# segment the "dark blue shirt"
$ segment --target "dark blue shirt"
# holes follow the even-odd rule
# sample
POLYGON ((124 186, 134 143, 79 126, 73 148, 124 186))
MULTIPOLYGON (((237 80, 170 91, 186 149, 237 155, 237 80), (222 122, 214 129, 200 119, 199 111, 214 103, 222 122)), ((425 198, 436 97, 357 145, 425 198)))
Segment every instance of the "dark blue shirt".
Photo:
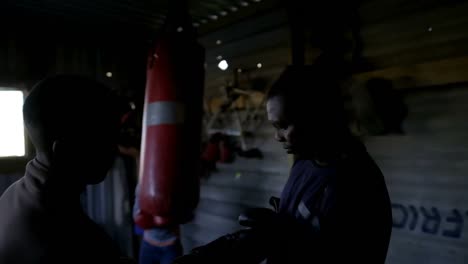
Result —
POLYGON ((338 263, 343 256, 349 263, 384 263, 389 243, 392 225, 392 219, 390 201, 384 178, 380 170, 361 144, 357 144, 353 148, 348 150, 340 160, 329 166, 325 167, 318 166, 315 162, 305 159, 300 159, 295 162, 281 196, 279 211, 293 221, 288 224, 291 230, 287 232, 289 236, 283 239, 278 261, 269 261, 269 263, 292 263, 304 259, 309 263, 338 263))
POLYGON ((310 160, 297 160, 294 165, 291 171, 290 176, 283 190, 280 202, 280 212, 292 216, 299 221, 307 225, 309 223, 316 230, 320 230, 320 224, 321 212, 327 208, 320 208, 329 205, 326 200, 325 193, 330 180, 336 175, 336 168, 332 167, 320 167, 314 164, 314 162, 310 160))

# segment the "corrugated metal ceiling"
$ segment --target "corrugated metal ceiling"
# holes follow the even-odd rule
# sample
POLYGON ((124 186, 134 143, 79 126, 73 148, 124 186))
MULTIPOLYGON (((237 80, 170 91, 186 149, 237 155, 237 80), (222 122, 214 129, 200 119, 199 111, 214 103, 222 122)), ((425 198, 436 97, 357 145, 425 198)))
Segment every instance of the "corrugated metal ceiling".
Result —
MULTIPOLYGON (((128 26, 141 27, 152 30, 157 30, 163 23, 168 11, 168 6, 169 0, 69 0, 16 0, 10 1, 10 5, 17 11, 27 14, 46 16, 52 16, 78 22, 83 22, 89 24, 98 23, 96 24, 107 23, 124 24, 128 26)), ((201 31, 216 30, 217 25, 222 26, 228 23, 234 22, 262 11, 277 6, 280 0, 207 0, 197 1, 193 0, 189 1, 190 13, 193 19, 194 26, 199 27, 201 31)))

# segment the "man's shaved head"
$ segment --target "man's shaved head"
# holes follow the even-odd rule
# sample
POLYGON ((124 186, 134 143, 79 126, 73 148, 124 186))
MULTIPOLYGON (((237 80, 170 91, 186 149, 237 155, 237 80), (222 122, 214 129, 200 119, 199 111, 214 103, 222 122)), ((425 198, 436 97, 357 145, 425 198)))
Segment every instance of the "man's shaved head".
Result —
POLYGON ((290 66, 282 73, 277 81, 272 86, 267 96, 267 113, 270 121, 276 129, 275 138, 281 143, 288 153, 301 154, 308 152, 324 153, 335 147, 333 146, 339 144, 340 139, 348 136, 348 130, 343 107, 343 103, 340 92, 340 84, 333 71, 326 67, 322 67, 315 65, 309 66, 290 66))
POLYGON ((24 104, 23 111, 25 124, 32 142, 36 148, 36 152, 48 156, 52 163, 58 163, 63 167, 71 164, 64 164, 71 160, 85 162, 80 167, 92 169, 92 165, 101 167, 100 173, 107 170, 115 156, 119 121, 118 107, 116 98, 107 87, 93 80, 81 76, 60 75, 43 80, 36 84, 26 99, 24 104))
POLYGON ((93 80, 78 76, 60 75, 43 80, 36 84, 26 99, 23 108, 24 120, 32 141, 38 151, 46 151, 50 149, 55 140, 73 136, 78 136, 83 135, 83 132, 93 130, 93 125, 99 124, 112 126, 116 126, 118 121, 117 111, 114 98, 107 87, 93 80))

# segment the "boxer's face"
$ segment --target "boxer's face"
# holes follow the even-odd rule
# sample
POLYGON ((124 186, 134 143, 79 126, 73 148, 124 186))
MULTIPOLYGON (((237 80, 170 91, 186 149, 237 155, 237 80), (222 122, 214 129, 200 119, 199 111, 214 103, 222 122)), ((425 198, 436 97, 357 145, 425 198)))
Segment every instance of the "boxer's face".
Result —
POLYGON ((117 145, 118 127, 116 124, 110 124, 109 119, 101 118, 89 118, 95 120, 89 120, 85 128, 73 132, 54 142, 53 155, 53 164, 65 173, 83 185, 90 184, 96 184, 104 180, 115 159, 118 149, 117 145))
POLYGON ((292 118, 287 114, 285 102, 281 96, 274 96, 268 100, 266 105, 267 111, 268 119, 276 130, 275 137, 276 140, 281 143, 286 152, 290 154, 296 154, 301 140, 297 136, 297 132, 295 124, 292 122, 292 118))

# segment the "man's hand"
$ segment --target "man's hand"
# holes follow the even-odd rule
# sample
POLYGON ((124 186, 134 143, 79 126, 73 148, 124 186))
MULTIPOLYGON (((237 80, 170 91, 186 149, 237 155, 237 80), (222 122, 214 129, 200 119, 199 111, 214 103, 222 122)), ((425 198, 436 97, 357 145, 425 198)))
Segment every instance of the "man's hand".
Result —
POLYGON ((236 264, 240 263, 249 264, 259 264, 266 256, 264 251, 259 243, 259 234, 252 230, 241 230, 232 234, 226 235, 219 238, 203 246, 195 248, 187 255, 177 258, 172 264, 217 264, 221 263, 226 264, 236 264))
POLYGON ((270 209, 264 208, 249 208, 240 215, 238 219, 240 225, 247 227, 263 229, 272 228, 277 224, 279 224, 280 219, 279 214, 270 209))
POLYGON ((241 225, 246 227, 255 228, 268 228, 277 224, 282 221, 279 212, 279 207, 280 199, 276 197, 272 196, 269 201, 270 205, 272 206, 274 210, 271 210, 267 208, 250 208, 246 210, 239 216, 238 220, 241 225))

